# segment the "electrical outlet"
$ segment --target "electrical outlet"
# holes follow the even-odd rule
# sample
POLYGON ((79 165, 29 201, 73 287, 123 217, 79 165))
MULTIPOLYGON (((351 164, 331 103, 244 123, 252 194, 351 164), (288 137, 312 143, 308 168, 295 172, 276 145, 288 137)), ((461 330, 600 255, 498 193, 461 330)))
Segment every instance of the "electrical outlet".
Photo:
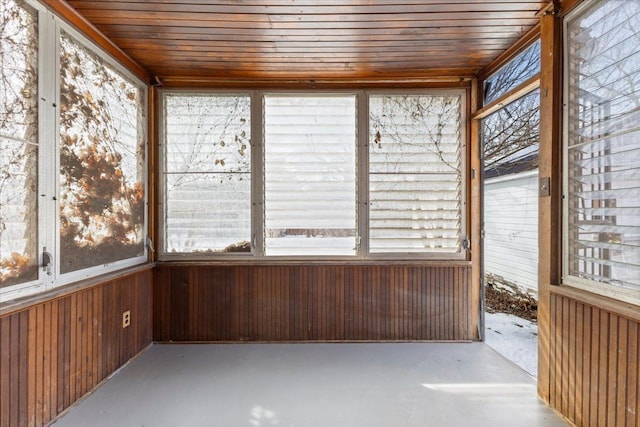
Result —
POLYGON ((125 328, 129 327, 130 325, 131 319, 131 315, 130 310, 126 310, 128 311, 124 311, 122 315, 122 327, 125 328))

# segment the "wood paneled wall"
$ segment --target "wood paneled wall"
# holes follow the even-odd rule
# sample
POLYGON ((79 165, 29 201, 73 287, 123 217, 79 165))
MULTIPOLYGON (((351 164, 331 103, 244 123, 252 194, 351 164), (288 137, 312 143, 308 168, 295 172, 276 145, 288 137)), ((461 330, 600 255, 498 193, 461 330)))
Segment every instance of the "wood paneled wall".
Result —
POLYGON ((470 262, 449 266, 298 265, 250 266, 158 266, 154 271, 154 341, 263 341, 406 340, 469 340, 478 337, 470 318, 471 307, 470 262))
POLYGON ((46 424, 152 342, 152 270, 146 270, 91 287, 11 313, 0 318, 0 427, 41 426, 46 424), (131 324, 127 329, 122 329, 122 312, 126 310, 131 310, 131 324))
POLYGON ((640 427, 640 391, 637 386, 640 381, 640 328, 637 321, 568 296, 552 293, 551 297, 549 361, 550 404, 578 426, 640 427))

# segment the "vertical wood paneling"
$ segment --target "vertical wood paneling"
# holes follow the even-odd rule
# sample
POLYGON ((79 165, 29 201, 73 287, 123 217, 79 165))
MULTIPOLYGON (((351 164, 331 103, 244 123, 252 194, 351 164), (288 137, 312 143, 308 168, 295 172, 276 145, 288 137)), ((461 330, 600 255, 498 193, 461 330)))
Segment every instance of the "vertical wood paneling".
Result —
POLYGON ((22 310, 0 317, 0 427, 29 426, 43 426, 85 394, 90 391, 108 375, 152 342, 152 272, 147 270, 76 292, 66 296, 36 304, 22 310), (121 328, 121 313, 127 309, 132 311, 132 325, 126 329, 121 328))
POLYGON ((637 320, 588 304, 561 294, 552 294, 550 304, 551 309, 550 316, 551 334, 549 359, 551 363, 549 372, 551 405, 578 426, 633 427, 640 426, 638 390, 638 383, 640 379, 639 360, 640 332, 637 320))
POLYGON ((562 368, 560 378, 561 383, 560 386, 564 393, 559 393, 559 397, 562 413, 568 413, 568 396, 569 392, 568 387, 568 377, 570 373, 568 364, 569 360, 568 354, 569 340, 569 329, 570 325, 569 318, 569 301, 563 298, 562 303, 558 307, 561 311, 561 316, 563 320, 561 334, 561 350, 560 359, 562 368))
POLYGON ((640 371, 640 353, 639 349, 640 345, 640 331, 637 322, 628 322, 629 347, 628 356, 628 364, 626 372, 626 378, 625 383, 627 387, 626 412, 626 426, 640 425, 640 415, 638 412, 640 409, 640 388, 638 374, 640 371))
MULTIPOLYGON (((37 412, 36 405, 37 393, 36 389, 37 383, 36 366, 37 354, 37 350, 29 353, 28 358, 27 370, 29 373, 27 386, 28 390, 32 390, 34 392, 28 394, 27 398, 28 402, 27 407, 27 415, 28 425, 36 425, 36 420, 37 412)), ((36 334, 32 333, 27 334, 29 340, 28 347, 33 349, 37 348, 36 334)), ((28 311, 30 325, 36 325, 37 323, 36 310, 33 309, 28 311)), ((9 316, 4 319, 9 320, 15 316, 9 316)), ((8 346, 12 345, 12 341, 9 341, 8 346)))
POLYGON ((357 266, 335 265, 260 265, 256 266, 159 266, 154 271, 154 340, 159 341, 278 341, 393 340, 466 340, 475 338, 470 326, 470 266, 392 266, 373 265, 357 266))
MULTIPOLYGON (((45 330, 48 325, 44 318, 44 310, 47 304, 47 303, 35 306, 36 316, 36 325, 39 326, 35 328, 36 342, 35 352, 36 354, 36 368, 35 370, 36 376, 35 380, 36 384, 36 425, 42 425, 44 421, 43 418, 44 412, 43 408, 44 380, 44 361, 46 351, 44 347, 44 340, 45 330)), ((29 335, 21 335, 21 337, 29 335)))
MULTIPOLYGON (((558 407, 558 403, 556 399, 556 391, 560 388, 556 381, 556 370, 550 370, 549 375, 549 383, 551 387, 549 391, 549 402, 551 406, 558 407)), ((554 335, 559 332, 557 327, 555 331, 551 331, 551 335, 549 343, 549 362, 551 366, 556 366, 557 363, 556 358, 556 345, 559 341, 558 337, 554 335)), ((554 317, 556 314, 556 300, 551 298, 549 306, 551 317, 554 317)), ((544 356, 544 353, 540 354, 544 356)))
MULTIPOLYGON (((18 374, 20 369, 9 369, 10 396, 7 396, 11 399, 9 407, 10 419, 10 425, 14 426, 19 424, 20 416, 19 417, 20 400, 26 397, 28 395, 20 388, 24 385, 20 383, 18 374)), ((10 359, 9 364, 15 366, 20 366, 20 354, 24 354, 24 348, 23 337, 21 337, 19 331, 20 331, 19 326, 22 315, 22 313, 16 316, 12 316, 10 324, 11 341, 17 343, 17 345, 10 345, 10 359)))
POLYGON ((582 306, 584 315, 584 322, 583 322, 585 331, 581 348, 583 356, 583 370, 581 374, 583 383, 582 396, 583 401, 582 408, 583 418, 581 422, 582 426, 586 424, 590 418, 590 407, 589 402, 591 402, 589 394, 591 389, 591 383, 590 379, 591 365, 590 352, 592 336, 591 332, 592 330, 592 312, 591 307, 586 306, 582 306))
POLYGON ((19 368, 16 373, 15 379, 18 383, 19 397, 18 409, 19 419, 18 426, 27 426, 26 417, 22 417, 21 414, 25 414, 27 409, 27 403, 29 390, 25 386, 27 383, 27 377, 26 364, 28 353, 27 340, 28 326, 28 317, 27 313, 20 313, 19 320, 19 339, 21 343, 19 347, 18 359, 17 364, 19 368))
POLYGON ((583 374, 584 370, 583 357, 584 353, 583 348, 583 344, 585 337, 584 307, 576 303, 576 315, 575 322, 576 328, 574 344, 575 364, 574 382, 575 398, 575 418, 577 423, 581 423, 583 418, 583 406, 582 402, 583 386, 583 374))
POLYGON ((0 318, 0 425, 5 426, 9 425, 9 408, 11 401, 9 369, 3 369, 1 368, 10 365, 10 341, 11 343, 10 324, 11 318, 6 317, 4 318, 0 318))

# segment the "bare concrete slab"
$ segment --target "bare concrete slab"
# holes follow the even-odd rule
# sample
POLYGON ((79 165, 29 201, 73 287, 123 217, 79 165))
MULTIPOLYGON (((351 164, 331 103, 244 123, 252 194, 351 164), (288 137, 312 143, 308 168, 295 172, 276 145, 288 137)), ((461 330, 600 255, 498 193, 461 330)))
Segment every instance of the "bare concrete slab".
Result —
POLYGON ((102 427, 279 426, 313 427, 338 426, 492 426, 567 426, 563 420, 536 398, 535 379, 483 343, 393 343, 389 344, 181 344, 153 345, 101 387, 74 407, 55 423, 55 427, 102 427))

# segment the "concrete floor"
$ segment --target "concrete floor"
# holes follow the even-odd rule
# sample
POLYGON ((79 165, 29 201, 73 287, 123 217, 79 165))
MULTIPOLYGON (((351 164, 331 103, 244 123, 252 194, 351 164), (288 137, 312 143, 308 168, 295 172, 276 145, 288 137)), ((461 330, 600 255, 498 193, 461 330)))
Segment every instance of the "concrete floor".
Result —
POLYGON ((445 426, 449 427, 462 426, 567 426, 565 422, 536 398, 535 379, 483 343, 382 343, 376 344, 183 344, 153 345, 97 390, 74 407, 55 423, 55 427, 105 427, 276 426, 445 426))

